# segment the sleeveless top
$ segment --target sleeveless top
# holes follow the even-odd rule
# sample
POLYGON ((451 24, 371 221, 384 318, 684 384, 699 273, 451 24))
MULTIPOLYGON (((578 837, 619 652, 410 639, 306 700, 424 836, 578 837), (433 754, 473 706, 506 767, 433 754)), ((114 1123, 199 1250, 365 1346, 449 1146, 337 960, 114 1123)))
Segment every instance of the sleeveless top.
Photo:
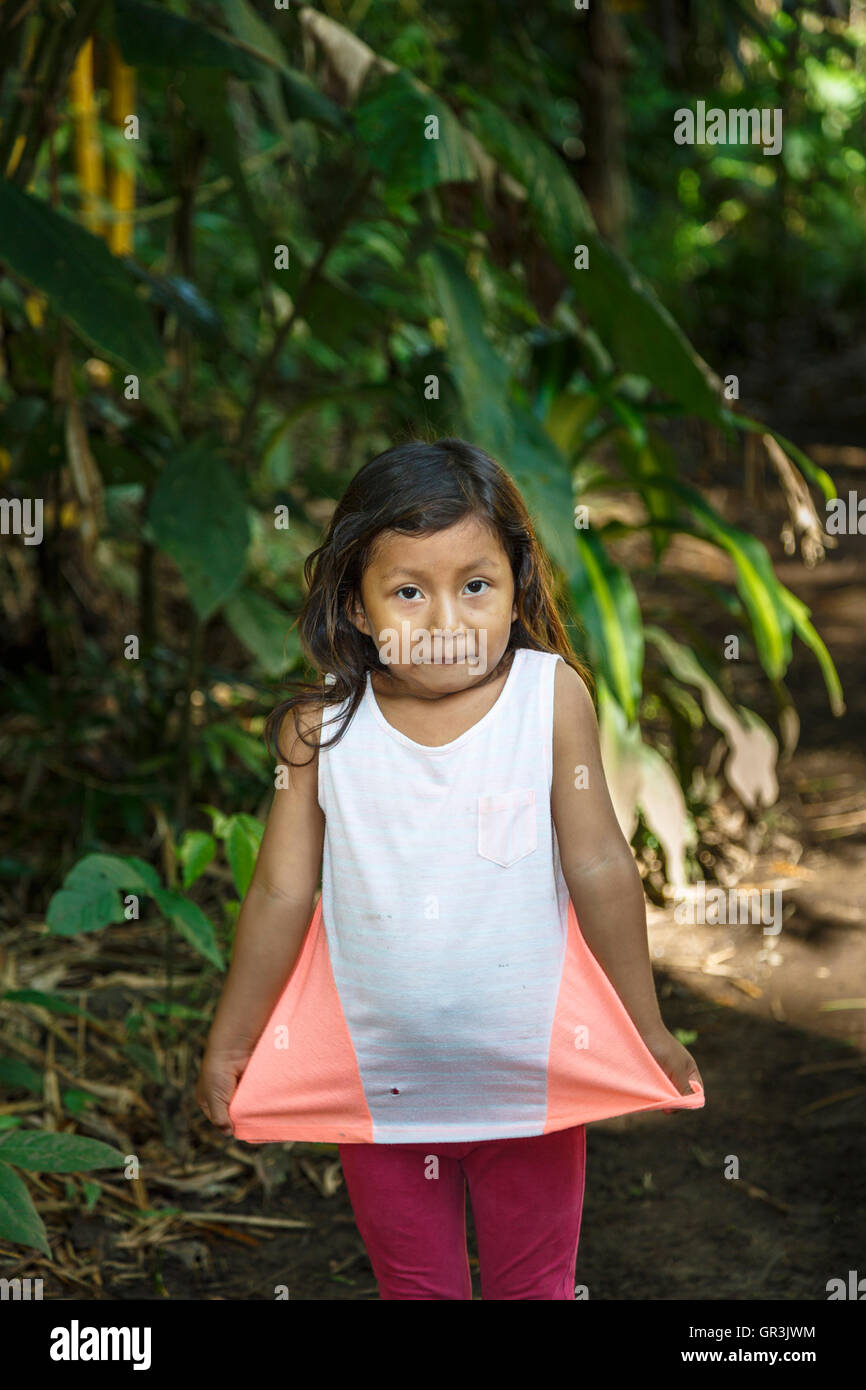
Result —
MULTIPOLYGON (((365 694, 339 744, 318 751, 318 800, 325 817, 321 890, 298 959, 244 1072, 228 1110, 236 1137, 253 1142, 293 1140, 370 1143, 461 1142, 532 1136, 633 1111, 703 1107, 702 1089, 683 1097, 651 1055, 609 980, 582 938, 563 874, 550 804, 556 654, 519 647, 496 702, 477 724, 439 748, 420 745, 390 725, 379 708, 367 673, 365 694)), ((321 738, 330 737, 331 713, 346 704, 326 709, 321 738)))

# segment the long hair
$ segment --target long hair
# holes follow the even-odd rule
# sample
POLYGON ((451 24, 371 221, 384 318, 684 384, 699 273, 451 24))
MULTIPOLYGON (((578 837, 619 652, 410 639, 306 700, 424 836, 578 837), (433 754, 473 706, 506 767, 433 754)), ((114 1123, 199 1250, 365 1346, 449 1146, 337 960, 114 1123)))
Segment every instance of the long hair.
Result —
MULTIPOLYGON (((322 710, 349 700, 339 729, 324 747, 340 741, 363 696, 369 670, 394 678, 388 666, 380 662, 375 642, 352 623, 346 609, 361 595, 361 580, 378 535, 386 529, 412 535, 436 533, 472 515, 497 533, 511 563, 517 612, 503 659, 479 685, 494 679, 513 650, 520 647, 558 653, 580 676, 593 694, 591 672, 573 651, 557 609, 554 574, 548 558, 539 545, 522 496, 505 470, 485 452, 460 438, 448 437, 429 442, 415 439, 395 445, 367 462, 353 477, 332 516, 323 543, 308 555, 303 569, 308 592, 297 621, 300 644, 309 664, 323 674, 317 683, 287 680, 283 686, 297 691, 272 710, 265 723, 265 740, 272 757, 284 717, 293 707, 307 703, 322 710)), ((315 752, 315 744, 309 743, 299 725, 299 738, 315 752)))

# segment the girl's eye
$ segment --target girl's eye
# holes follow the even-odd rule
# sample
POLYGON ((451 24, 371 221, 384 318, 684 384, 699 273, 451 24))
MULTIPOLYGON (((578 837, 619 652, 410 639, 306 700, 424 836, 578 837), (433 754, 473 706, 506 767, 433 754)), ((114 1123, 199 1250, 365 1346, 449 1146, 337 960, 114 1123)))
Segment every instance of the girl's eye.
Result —
MULTIPOLYGON (((396 591, 396 594, 399 598, 407 590, 412 590, 419 593, 418 586, 406 585, 396 591)), ((475 579, 467 582, 467 586, 481 584, 489 586, 489 581, 485 581, 480 579, 475 579)), ((481 596, 476 590, 472 596, 481 596)))

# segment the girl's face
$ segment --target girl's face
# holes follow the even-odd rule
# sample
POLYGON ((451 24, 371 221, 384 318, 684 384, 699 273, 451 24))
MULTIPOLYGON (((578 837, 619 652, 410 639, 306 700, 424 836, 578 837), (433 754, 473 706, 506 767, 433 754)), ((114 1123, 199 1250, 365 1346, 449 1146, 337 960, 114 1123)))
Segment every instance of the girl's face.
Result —
POLYGON ((375 641, 380 658, 397 678, 417 689, 436 691, 457 690, 498 665, 507 647, 513 621, 517 618, 512 570, 499 537, 473 515, 446 529, 427 536, 408 536, 392 531, 381 532, 361 582, 361 600, 349 615, 355 625, 375 641))

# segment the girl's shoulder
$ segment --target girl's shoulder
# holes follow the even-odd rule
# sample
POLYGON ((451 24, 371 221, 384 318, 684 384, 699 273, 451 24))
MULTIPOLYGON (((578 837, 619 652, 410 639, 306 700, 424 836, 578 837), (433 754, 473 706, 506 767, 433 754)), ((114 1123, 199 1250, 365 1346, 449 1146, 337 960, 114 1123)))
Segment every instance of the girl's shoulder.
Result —
POLYGON ((312 760, 316 761, 318 756, 325 703, 323 699, 317 698, 304 701, 288 710, 281 723, 279 737, 279 747, 282 758, 291 763, 303 754, 304 746, 312 755, 312 760))

